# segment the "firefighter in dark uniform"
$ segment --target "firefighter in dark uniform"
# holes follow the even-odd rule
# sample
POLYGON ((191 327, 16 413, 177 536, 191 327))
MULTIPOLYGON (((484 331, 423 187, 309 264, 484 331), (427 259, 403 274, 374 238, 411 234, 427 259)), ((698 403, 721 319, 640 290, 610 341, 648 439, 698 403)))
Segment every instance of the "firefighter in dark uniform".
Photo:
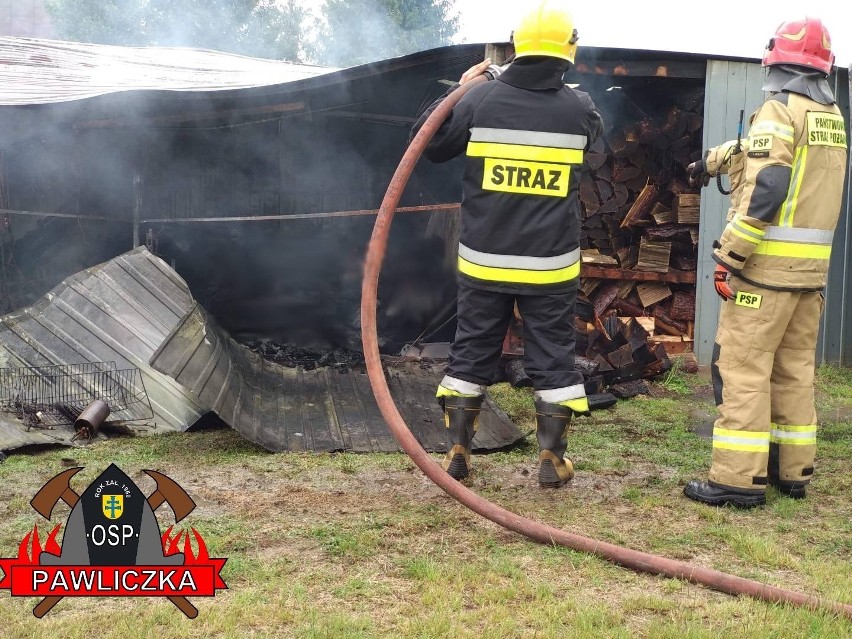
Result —
POLYGON ((720 417, 714 425, 712 462, 708 481, 690 481, 683 491, 688 498, 712 505, 758 506, 765 503, 766 485, 774 485, 782 494, 801 499, 814 472, 817 424, 814 400, 815 351, 834 230, 839 218, 847 158, 847 138, 844 121, 827 81, 833 65, 830 36, 820 21, 812 18, 783 23, 770 42, 762 61, 768 71, 763 89, 771 94, 750 119, 749 137, 740 154, 730 142, 710 151, 704 160, 689 167, 693 180, 723 172, 731 173, 732 203, 729 221, 713 252, 716 290, 723 299, 712 369, 720 417))
MULTIPOLYGON (((461 83, 486 72, 491 80, 471 89, 458 103, 424 152, 432 162, 443 162, 465 153, 458 262, 458 325, 446 373, 438 389, 452 445, 442 465, 453 478, 462 479, 470 473, 470 449, 486 387, 495 380, 504 337, 516 303, 523 320, 525 347, 524 368, 534 383, 538 441, 540 449, 539 484, 558 488, 574 476, 571 461, 565 458, 567 428, 573 416, 590 414, 582 377, 574 365, 574 316, 580 266, 580 203, 577 195, 585 149, 602 133, 602 118, 588 95, 564 85, 563 75, 574 62, 578 37, 570 14, 560 3, 544 1, 526 15, 513 33, 515 60, 503 69, 490 66, 488 60, 463 74, 461 83)), ((440 100, 424 112, 413 130, 417 131, 440 100)))

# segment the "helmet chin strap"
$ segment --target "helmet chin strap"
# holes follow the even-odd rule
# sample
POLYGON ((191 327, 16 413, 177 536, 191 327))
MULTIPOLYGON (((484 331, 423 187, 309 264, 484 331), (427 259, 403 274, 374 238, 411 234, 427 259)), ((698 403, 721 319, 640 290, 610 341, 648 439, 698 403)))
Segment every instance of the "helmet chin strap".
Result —
POLYGON ((819 71, 812 70, 794 65, 773 65, 766 68, 767 70, 762 90, 772 92, 791 92, 804 95, 817 102, 824 105, 829 105, 835 102, 834 94, 825 75, 819 71))

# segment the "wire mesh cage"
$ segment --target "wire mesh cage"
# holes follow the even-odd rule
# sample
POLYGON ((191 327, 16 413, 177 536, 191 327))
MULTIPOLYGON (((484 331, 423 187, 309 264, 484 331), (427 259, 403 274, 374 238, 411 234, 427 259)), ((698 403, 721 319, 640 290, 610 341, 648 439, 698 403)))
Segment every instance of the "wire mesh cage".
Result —
POLYGON ((14 413, 30 426, 71 424, 93 400, 102 400, 110 406, 110 422, 130 422, 147 420, 153 418, 153 412, 140 371, 136 368, 117 368, 116 362, 89 362, 89 363, 26 367, 0 368, 0 409, 14 413))

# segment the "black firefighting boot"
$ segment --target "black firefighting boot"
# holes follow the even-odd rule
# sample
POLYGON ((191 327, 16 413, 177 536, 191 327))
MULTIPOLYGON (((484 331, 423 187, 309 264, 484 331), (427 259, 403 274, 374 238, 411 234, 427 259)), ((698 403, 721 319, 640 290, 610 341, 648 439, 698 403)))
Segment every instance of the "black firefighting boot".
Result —
POLYGON ((573 478, 574 474, 573 464, 570 459, 563 458, 567 448, 566 434, 574 412, 568 407, 536 400, 536 434, 540 450, 539 461, 539 485, 548 488, 559 488, 573 478))
POLYGON ((734 488, 717 484, 709 481, 691 480, 686 485, 683 492, 686 497, 695 501, 709 505, 718 506, 730 505, 740 508, 750 508, 765 505, 765 492, 763 491, 734 488))
POLYGON ((469 474, 471 469, 470 459, 471 449, 471 443, 478 425, 478 418, 483 400, 483 396, 457 396, 447 395, 439 399, 444 410, 445 424, 449 431, 449 440, 452 445, 441 465, 450 476, 457 480, 465 479, 469 474))

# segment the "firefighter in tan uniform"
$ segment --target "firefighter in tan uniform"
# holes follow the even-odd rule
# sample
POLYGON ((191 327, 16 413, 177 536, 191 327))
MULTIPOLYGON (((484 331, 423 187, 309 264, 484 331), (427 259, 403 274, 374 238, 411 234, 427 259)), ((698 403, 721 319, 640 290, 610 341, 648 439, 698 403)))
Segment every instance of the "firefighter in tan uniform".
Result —
POLYGON ((819 20, 807 19, 783 24, 770 41, 762 63, 769 70, 763 89, 771 94, 751 117, 749 135, 742 148, 730 142, 711 150, 704 159, 689 167, 693 180, 726 171, 731 176, 732 194, 729 221, 719 241, 714 244, 715 288, 723 300, 713 360, 713 381, 720 417, 714 424, 712 463, 708 481, 691 480, 683 491, 688 498, 707 504, 751 507, 764 504, 767 484, 775 486, 782 494, 802 499, 814 471, 817 424, 813 388, 816 343, 834 231, 839 217, 847 158, 847 136, 844 121, 827 81, 833 62, 829 34, 819 20))

